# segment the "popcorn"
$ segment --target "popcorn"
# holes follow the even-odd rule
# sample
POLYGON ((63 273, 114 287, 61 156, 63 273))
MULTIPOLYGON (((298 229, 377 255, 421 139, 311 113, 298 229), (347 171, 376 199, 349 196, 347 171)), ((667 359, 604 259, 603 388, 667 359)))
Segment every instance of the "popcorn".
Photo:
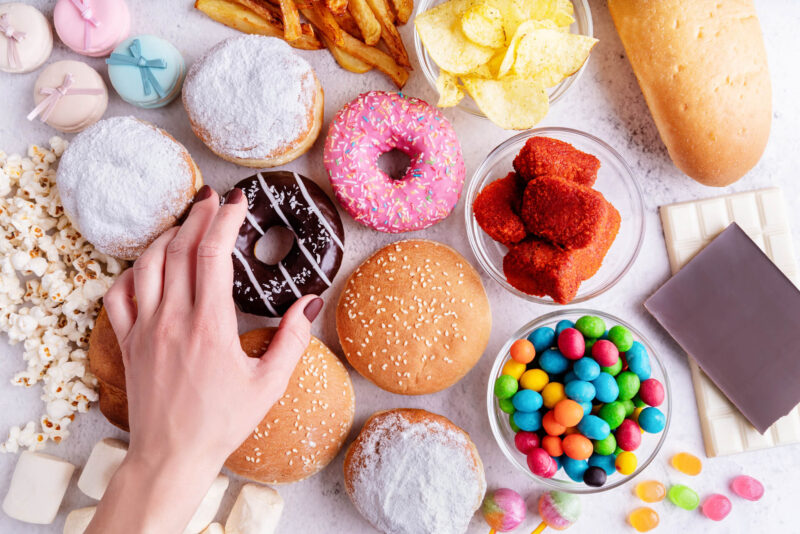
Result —
POLYGON ((88 339, 100 306, 99 300, 127 265, 123 262, 96 251, 71 224, 63 211, 55 182, 57 161, 68 143, 59 137, 52 137, 49 149, 32 144, 25 158, 0 151, 0 331, 5 332, 11 344, 21 344, 26 368, 15 375, 11 383, 25 388, 41 384, 45 412, 38 421, 11 428, 5 442, 0 442, 0 452, 17 452, 22 449, 38 450, 49 441, 59 442, 69 435, 68 427, 77 412, 86 412, 98 398, 96 378, 89 373, 87 357, 88 339))

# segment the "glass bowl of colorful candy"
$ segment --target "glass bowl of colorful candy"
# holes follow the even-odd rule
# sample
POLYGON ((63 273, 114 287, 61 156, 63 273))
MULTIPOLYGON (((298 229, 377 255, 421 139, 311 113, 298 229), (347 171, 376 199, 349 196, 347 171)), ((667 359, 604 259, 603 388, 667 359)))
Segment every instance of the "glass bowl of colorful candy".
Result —
POLYGON ((595 493, 615 488, 637 476, 657 455, 666 437, 671 413, 670 385, 664 368, 653 347, 634 327, 613 315, 589 309, 575 309, 547 314, 521 327, 501 348, 492 367, 487 390, 487 405, 491 429, 498 444, 509 461, 536 481, 558 490, 577 493, 595 493))

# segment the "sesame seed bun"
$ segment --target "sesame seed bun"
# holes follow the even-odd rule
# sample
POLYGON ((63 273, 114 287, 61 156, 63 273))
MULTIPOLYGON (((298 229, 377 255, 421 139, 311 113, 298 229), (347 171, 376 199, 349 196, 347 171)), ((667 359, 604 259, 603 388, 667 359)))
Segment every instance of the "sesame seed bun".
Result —
POLYGON ((350 276, 341 295, 336 312, 337 331, 342 348, 350 364, 363 376, 384 390, 399 394, 418 395, 440 391, 458 382, 479 360, 488 342, 491 329, 491 313, 488 299, 478 274, 463 256, 448 246, 433 241, 416 239, 396 242, 379 250, 361 264, 350 276))

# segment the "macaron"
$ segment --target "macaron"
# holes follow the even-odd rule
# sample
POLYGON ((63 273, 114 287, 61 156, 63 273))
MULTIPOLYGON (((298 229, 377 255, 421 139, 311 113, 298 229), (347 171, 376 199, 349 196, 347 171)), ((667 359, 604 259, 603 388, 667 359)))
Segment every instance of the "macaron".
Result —
POLYGON ((34 70, 43 64, 50 56, 53 44, 52 34, 49 23, 43 14, 34 7, 20 3, 13 2, 0 4, 0 71, 12 73, 24 73, 34 70))
POLYGON ((62 132, 73 133, 81 131, 99 120, 106 111, 108 100, 108 92, 102 77, 90 66, 80 61, 66 60, 50 64, 41 72, 34 86, 34 97, 35 107, 28 117, 29 121, 37 117, 52 127, 62 132))
POLYGON ((119 44, 107 60, 109 77, 112 85, 122 99, 133 105, 144 108, 156 108, 164 106, 173 100, 180 92, 186 72, 185 64, 182 56, 175 46, 163 39, 152 35, 139 35, 125 40, 119 44))
POLYGON ((65 45, 77 53, 85 56, 96 57, 108 55, 130 32, 130 15, 128 7, 124 0, 58 0, 55 6, 53 15, 56 32, 65 45))

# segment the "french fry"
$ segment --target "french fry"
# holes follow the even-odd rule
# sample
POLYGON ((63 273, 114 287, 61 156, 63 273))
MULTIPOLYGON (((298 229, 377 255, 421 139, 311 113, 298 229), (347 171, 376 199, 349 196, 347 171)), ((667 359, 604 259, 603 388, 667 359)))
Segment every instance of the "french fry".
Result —
POLYGON ((325 4, 332 13, 338 15, 346 12, 348 0, 325 0, 325 4))
MULTIPOLYGON (((196 0, 194 7, 214 20, 244 33, 255 34, 283 38, 284 30, 282 22, 271 14, 268 18, 264 17, 250 9, 230 0, 196 0)), ((312 29, 308 25, 304 25, 303 34, 300 38, 290 43, 295 48, 314 50, 323 48, 322 44, 314 34, 312 29)))
POLYGON ((320 38, 321 40, 329 50, 334 58, 341 67, 348 71, 361 74, 367 72, 372 69, 372 66, 358 59, 346 52, 341 48, 337 46, 329 40, 323 35, 320 38))
POLYGON ((373 45, 377 44, 381 36, 381 26, 368 4, 366 0, 349 0, 348 5, 348 10, 358 26, 365 44, 369 45, 373 45))
POLYGON ((298 39, 302 36, 302 30, 299 12, 293 0, 280 0, 280 8, 282 15, 282 20, 284 27, 284 37, 287 42, 292 42, 298 39))
POLYGON ((341 47, 344 43, 344 32, 336 20, 332 13, 327 7, 322 0, 315 0, 311 9, 302 11, 303 15, 335 44, 341 47), (318 23, 314 23, 307 15, 308 12, 314 13, 318 23))
MULTIPOLYGON (((377 48, 369 46, 345 32, 341 31, 343 43, 340 48, 357 59, 371 65, 391 78, 398 88, 403 88, 410 74, 389 55, 377 48)), ((313 9, 301 9, 302 15, 328 39, 332 41, 334 33, 328 26, 324 24, 319 13, 313 9)))
POLYGON ((401 25, 407 23, 413 11, 413 0, 392 0, 397 21, 398 25, 401 25))
POLYGON ((339 25, 345 32, 358 39, 363 40, 360 28, 353 17, 347 9, 341 14, 334 14, 333 16, 339 25))
POLYGON ((366 0, 380 24, 382 32, 381 35, 390 54, 399 65, 406 68, 411 68, 407 52, 397 29, 394 23, 394 16, 386 0, 366 0))

